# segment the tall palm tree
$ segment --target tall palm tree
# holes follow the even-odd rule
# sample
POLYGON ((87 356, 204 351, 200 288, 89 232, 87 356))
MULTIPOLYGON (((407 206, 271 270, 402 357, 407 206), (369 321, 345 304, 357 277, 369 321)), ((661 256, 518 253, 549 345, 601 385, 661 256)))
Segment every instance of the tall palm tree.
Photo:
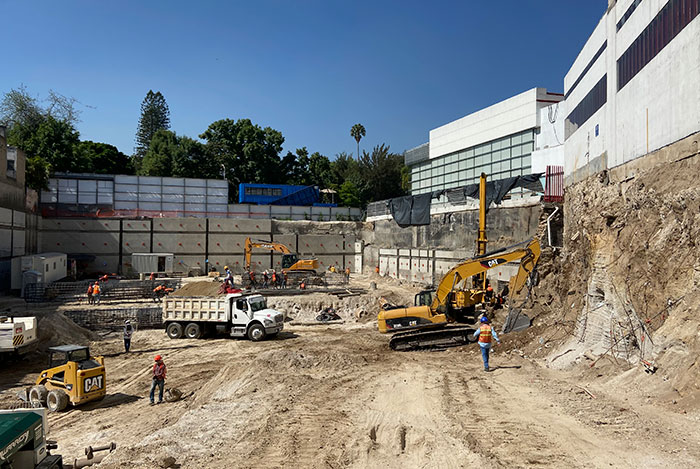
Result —
POLYGON ((350 134, 353 138, 354 137, 357 143, 357 158, 359 162, 360 156, 359 143, 362 137, 363 137, 367 134, 363 125, 358 123, 352 126, 350 134))

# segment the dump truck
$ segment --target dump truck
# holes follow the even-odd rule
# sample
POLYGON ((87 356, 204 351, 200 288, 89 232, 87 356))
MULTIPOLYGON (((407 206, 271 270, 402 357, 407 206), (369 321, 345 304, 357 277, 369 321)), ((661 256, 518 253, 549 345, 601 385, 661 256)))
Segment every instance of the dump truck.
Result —
POLYGON ((0 410, 0 468, 25 469, 63 469, 63 456, 50 454, 50 450, 56 449, 56 443, 47 441, 46 410, 42 408, 31 409, 0 410))
POLYGON ((9 355, 13 354, 22 355, 27 353, 35 349, 38 343, 37 330, 37 321, 36 317, 14 317, 0 316, 0 355, 9 355))
POLYGON ((194 339, 214 335, 218 332, 224 332, 233 337, 246 337, 253 341, 259 341, 267 337, 273 337, 283 329, 284 323, 284 314, 267 307, 266 299, 261 294, 250 294, 235 293, 220 297, 165 297, 163 303, 163 321, 166 333, 171 339, 187 338, 194 339))
POLYGON ((62 345, 49 348, 49 367, 41 372, 34 386, 27 391, 23 390, 17 396, 22 400, 27 401, 36 406, 45 406, 52 412, 58 412, 63 410, 70 404, 75 406, 104 398, 106 394, 106 377, 103 356, 91 356, 88 346, 74 345, 62 345))

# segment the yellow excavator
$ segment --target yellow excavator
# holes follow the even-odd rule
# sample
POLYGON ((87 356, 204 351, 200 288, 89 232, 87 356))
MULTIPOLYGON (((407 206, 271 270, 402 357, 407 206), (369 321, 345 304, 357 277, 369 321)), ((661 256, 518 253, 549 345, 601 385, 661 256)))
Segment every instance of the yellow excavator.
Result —
POLYGON ((248 272, 251 267, 251 257, 253 249, 266 249, 272 251, 283 253, 282 262, 282 270, 289 272, 300 272, 314 274, 319 267, 319 263, 317 259, 299 259, 297 254, 292 253, 288 247, 284 244, 270 241, 258 241, 253 242, 248 236, 245 241, 244 255, 245 257, 245 268, 248 272))
POLYGON ((465 344, 474 341, 472 337, 480 314, 477 310, 477 305, 486 303, 488 294, 486 274, 488 270, 509 262, 520 261, 518 273, 509 280, 509 291, 511 296, 519 293, 533 275, 541 252, 538 240, 534 238, 523 243, 486 253, 487 240, 485 230, 486 202, 486 175, 482 173, 480 181, 480 206, 479 229, 477 241, 477 256, 461 262, 447 272, 440 282, 436 290, 424 290, 416 295, 413 307, 398 307, 388 304, 383 305, 378 317, 378 330, 383 333, 396 332, 390 340, 390 347, 394 350, 402 351, 432 348, 442 348, 465 344), (454 326, 453 323, 468 324, 468 326, 454 326))

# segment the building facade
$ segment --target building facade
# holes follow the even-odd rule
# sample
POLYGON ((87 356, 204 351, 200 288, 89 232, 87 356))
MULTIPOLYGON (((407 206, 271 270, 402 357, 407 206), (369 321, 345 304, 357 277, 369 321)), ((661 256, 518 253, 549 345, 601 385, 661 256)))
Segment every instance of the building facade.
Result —
POLYGON ((542 110, 563 101, 564 94, 552 93, 543 88, 535 88, 432 130, 429 142, 405 152, 405 163, 411 168, 411 191, 413 195, 458 187, 478 182, 481 172, 488 174, 490 179, 495 180, 532 173, 532 154, 536 147, 536 140, 541 126, 542 110))
POLYGON ((567 115, 565 126, 565 176, 568 184, 579 181, 598 171, 618 166, 700 131, 700 0, 610 0, 608 8, 565 77, 565 88, 567 115))

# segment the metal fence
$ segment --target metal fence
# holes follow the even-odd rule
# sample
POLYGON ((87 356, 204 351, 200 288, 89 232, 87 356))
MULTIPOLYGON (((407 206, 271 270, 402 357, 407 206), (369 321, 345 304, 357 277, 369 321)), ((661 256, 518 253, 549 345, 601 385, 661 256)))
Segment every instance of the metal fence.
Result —
POLYGON ((546 168, 545 185, 545 192, 543 200, 545 202, 564 202, 564 166, 552 166, 548 165, 546 168))
MULTIPOLYGON (((108 301, 122 301, 152 298, 155 285, 165 284, 166 287, 176 289, 180 287, 182 281, 178 279, 169 279, 167 280, 110 280, 106 282, 100 282, 101 293, 100 298, 101 302, 108 301)), ((75 282, 34 283, 25 285, 24 292, 24 298, 29 303, 52 302, 65 302, 87 300, 86 294, 88 286, 95 281, 81 281, 75 282)))
POLYGON ((162 326, 162 308, 157 306, 152 307, 138 308, 118 308, 93 310, 87 309, 62 311, 62 313, 78 325, 87 329, 94 330, 104 330, 117 331, 122 330, 127 319, 138 329, 151 328, 158 328, 162 326))

